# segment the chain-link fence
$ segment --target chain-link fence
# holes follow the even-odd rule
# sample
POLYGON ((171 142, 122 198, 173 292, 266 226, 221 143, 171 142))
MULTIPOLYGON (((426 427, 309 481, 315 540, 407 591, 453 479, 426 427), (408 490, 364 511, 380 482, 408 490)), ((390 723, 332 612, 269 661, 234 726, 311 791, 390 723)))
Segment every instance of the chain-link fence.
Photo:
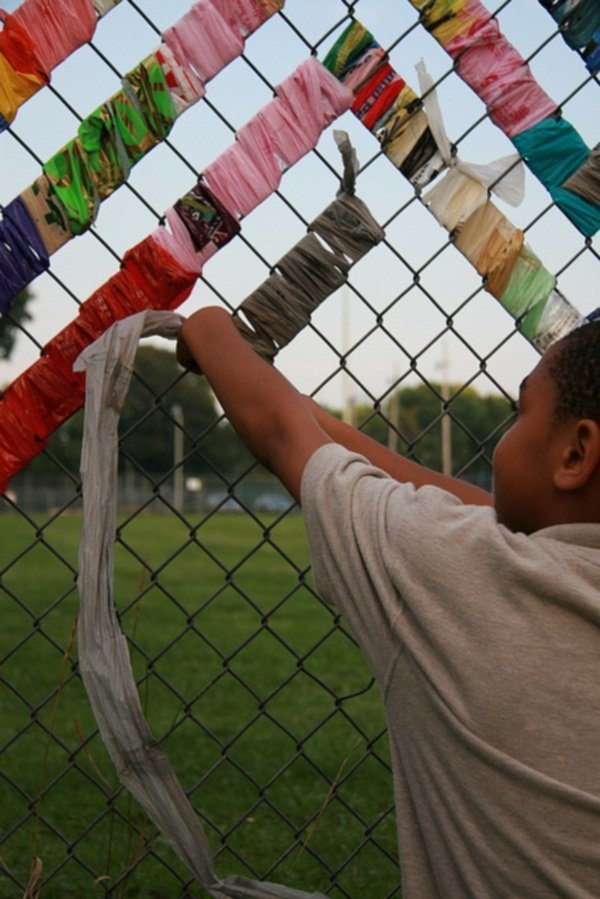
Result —
MULTIPOLYGON (((244 452, 200 380, 178 370, 166 346, 157 340, 142 351, 123 422, 115 595, 146 714, 209 835, 219 873, 234 871, 336 896, 376 899, 400 895, 391 778, 381 704, 349 629, 313 591, 301 514, 281 487, 244 452)), ((77 552, 80 534, 79 421, 77 416, 60 428, 46 449, 10 482, 0 504, 3 537, 0 551, 2 832, 0 897, 188 897, 205 895, 121 786, 99 739, 77 669, 77 552)), ((511 396, 539 355, 423 202, 423 194, 383 152, 377 139, 347 110, 334 125, 347 131, 361 161, 355 189, 387 236, 352 267, 347 284, 324 301, 303 331, 280 353, 276 363, 298 386, 402 453, 489 487, 492 448, 511 417, 511 396)), ((75 316, 79 304, 117 269, 125 251, 150 231, 198 174, 233 142, 236 131, 273 97, 274 88, 310 55, 322 60, 343 30, 357 17, 388 52, 393 69, 418 90, 415 64, 423 57, 433 80, 454 156, 483 164, 515 150, 407 0, 287 0, 285 7, 248 38, 243 52, 210 81, 206 96, 179 118, 169 136, 136 166, 126 184, 103 204, 93 227, 54 255, 51 267, 31 284, 30 320, 21 320, 12 360, 2 363, 5 384, 39 356, 40 348, 75 316)), ((120 77, 155 47, 160 34, 188 10, 188 1, 124 0, 99 22, 94 38, 55 70, 51 84, 30 100, 0 138, 3 204, 38 176, 40 165, 72 136, 82 118, 118 87, 120 77)), ((241 233, 209 261, 182 314, 213 301, 236 310, 336 195, 342 165, 329 126, 313 149, 285 173, 278 189, 243 220, 241 233)), ((598 83, 537 0, 506 0, 495 11, 502 32, 528 62, 537 80, 590 147, 597 141, 598 83)), ((598 244, 568 219, 530 170, 526 170, 524 202, 514 208, 495 200, 557 280, 559 290, 583 316, 597 306, 598 244)))

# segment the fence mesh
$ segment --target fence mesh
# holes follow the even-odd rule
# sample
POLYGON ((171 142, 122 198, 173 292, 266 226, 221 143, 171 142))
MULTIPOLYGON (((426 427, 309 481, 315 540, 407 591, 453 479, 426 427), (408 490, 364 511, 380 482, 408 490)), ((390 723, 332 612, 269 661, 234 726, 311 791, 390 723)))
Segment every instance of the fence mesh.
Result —
MULTIPOLYGON (((155 341, 143 352, 123 422, 115 594, 148 721, 167 752, 209 836, 219 873, 233 871, 346 898, 400 896, 390 769, 380 700, 351 633, 313 589, 300 511, 273 479, 246 455, 200 381, 164 359, 169 348, 155 341)), ((4 537, 0 548, 2 833, 0 896, 69 896, 188 897, 204 895, 120 785, 97 734, 77 670, 77 550, 81 523, 77 417, 61 429, 38 459, 12 480, 0 502, 4 537)), ((375 138, 348 111, 334 125, 348 132, 361 162, 356 189, 386 233, 385 240, 352 268, 347 284, 323 303, 306 329, 279 356, 276 364, 304 389, 389 445, 421 461, 489 486, 492 448, 511 418, 511 397, 538 355, 424 206, 421 196, 383 154, 375 138)), ((397 72, 416 85, 415 63, 423 57, 434 79, 448 133, 460 157, 481 164, 513 150, 406 0, 288 0, 287 5, 248 40, 244 52, 211 82, 206 97, 179 119, 169 137, 138 164, 127 183, 104 204, 92 229, 54 255, 50 269, 32 284, 31 319, 21 323, 12 362, 2 362, 4 383, 37 358, 42 345, 74 317, 79 303, 117 268, 124 251, 148 232, 209 162, 233 141, 235 133, 273 94, 273 88, 310 54, 321 58, 354 16, 360 19, 387 50, 397 72)), ((123 1, 99 23, 94 39, 55 70, 51 85, 26 104, 0 140, 3 166, 2 203, 37 176, 40 164, 72 136, 81 118, 118 87, 120 76, 154 48, 160 34, 188 9, 187 2, 123 1)), ((234 311, 335 196, 342 166, 329 128, 317 147, 286 173, 278 190, 243 221, 241 234, 209 262, 182 314, 214 301, 234 311)), ((501 28, 590 146, 597 140, 598 85, 537 0, 507 0, 495 10, 501 28)), ((524 203, 507 213, 558 280, 559 288, 584 316, 592 311, 599 272, 598 240, 583 237, 527 171, 524 203)))

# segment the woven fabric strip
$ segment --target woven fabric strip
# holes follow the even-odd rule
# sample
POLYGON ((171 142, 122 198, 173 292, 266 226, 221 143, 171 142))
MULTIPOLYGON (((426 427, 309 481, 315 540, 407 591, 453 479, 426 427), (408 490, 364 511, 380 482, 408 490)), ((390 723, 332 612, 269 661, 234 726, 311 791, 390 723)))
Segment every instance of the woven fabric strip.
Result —
MULTIPOLYGON (((204 94, 204 84, 190 69, 179 64, 168 46, 162 45, 123 77, 123 87, 82 122, 75 137, 44 164, 41 176, 22 192, 23 201, 39 226, 46 252, 52 254, 72 237, 84 233, 94 222, 102 201, 115 191, 128 177, 131 167, 168 134, 176 117, 204 94)), ((203 21, 219 21, 221 27, 245 37, 283 6, 283 2, 263 5, 256 0, 239 0, 229 5, 213 0, 200 0, 193 8, 203 21), (220 16, 219 9, 223 9, 227 16, 220 16)), ((4 62, 12 74, 0 79, 0 131, 14 116, 16 106, 10 80, 15 71, 0 53, 0 76, 4 62)), ((211 249, 204 250, 201 259, 195 258, 193 246, 183 263, 199 274, 202 262, 211 256, 211 249)), ((166 233, 157 240, 167 251, 180 243, 170 234, 166 233)), ((18 76, 21 90, 28 96, 32 88, 28 76, 18 76)), ((266 164, 264 159, 256 157, 257 181, 266 164)), ((23 34, 23 26, 11 20, 12 33, 23 34)), ((32 3, 26 15, 46 9, 32 3)), ((243 50, 243 40, 241 36, 235 47, 243 50)), ((19 282, 7 279, 5 294, 10 285, 19 282)))
POLYGON ((32 40, 39 58, 48 74, 68 56, 91 39, 97 26, 98 17, 91 0, 24 0, 14 13, 15 19, 26 29, 32 40))
POLYGON ((23 201, 18 197, 4 208, 2 220, 0 220, 0 313, 9 311, 12 298, 26 286, 40 273, 48 268, 49 260, 44 245, 23 201))
MULTIPOLYGON (((423 161, 421 173, 426 172, 427 184, 442 169, 450 165, 450 172, 422 198, 429 209, 448 230, 455 245, 482 276, 484 286, 516 319, 523 333, 538 348, 544 348, 583 319, 555 287, 555 279, 525 244, 523 232, 515 227, 488 198, 487 181, 478 180, 474 175, 488 168, 493 175, 494 165, 485 167, 469 166, 448 158, 448 140, 438 122, 430 121, 419 97, 407 86, 394 101, 384 124, 377 131, 384 152, 415 185, 415 166, 407 166, 407 161, 419 146, 420 141, 429 145, 429 162, 423 161), (520 305, 515 304, 515 292, 521 289, 520 305)), ((366 53, 372 44, 358 22, 354 22, 337 42, 336 54, 325 56, 335 68, 344 40, 349 49, 342 72, 360 64, 361 53, 366 53), (353 31, 361 36, 363 50, 353 51, 353 31)), ((456 4, 448 0, 438 0, 423 6, 429 14, 444 17, 459 9, 466 10, 467 4, 456 4)))
MULTIPOLYGON (((538 85, 529 68, 501 33, 497 20, 476 0, 408 0, 419 10, 422 23, 438 40, 455 61, 457 73, 471 86, 486 104, 491 119, 511 138, 518 150, 520 140, 527 141, 527 135, 535 129, 555 120, 557 105, 538 85)), ((548 189, 556 204, 586 237, 593 236, 600 227, 600 210, 591 208, 587 201, 557 185, 548 189)), ((573 172, 581 163, 575 154, 567 163, 573 172)), ((541 167, 532 162, 532 155, 525 155, 526 162, 535 173, 541 167)), ((587 157, 589 150, 574 129, 565 122, 583 146, 587 157)), ((583 4, 568 2, 569 9, 584 8, 583 4)), ((547 151, 542 143, 540 153, 547 151)), ((566 12, 566 5, 560 7, 566 12)))

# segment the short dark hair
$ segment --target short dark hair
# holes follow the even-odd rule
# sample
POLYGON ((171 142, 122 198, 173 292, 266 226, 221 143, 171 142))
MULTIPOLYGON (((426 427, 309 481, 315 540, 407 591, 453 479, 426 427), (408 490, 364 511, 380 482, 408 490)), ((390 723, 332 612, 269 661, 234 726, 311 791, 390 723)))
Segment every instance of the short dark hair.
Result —
POLYGON ((600 319, 596 319, 578 327, 552 346, 548 358, 548 371, 554 382, 556 390, 556 403, 555 414, 557 421, 563 421, 569 418, 588 418, 600 423, 600 319))

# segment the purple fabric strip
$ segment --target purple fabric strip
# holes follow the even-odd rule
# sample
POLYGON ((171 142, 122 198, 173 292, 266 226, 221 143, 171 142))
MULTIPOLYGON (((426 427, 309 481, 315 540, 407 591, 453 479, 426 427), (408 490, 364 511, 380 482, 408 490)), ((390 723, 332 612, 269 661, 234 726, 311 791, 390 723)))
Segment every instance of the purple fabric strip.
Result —
POLYGON ((39 234, 21 197, 17 197, 3 209, 3 217, 0 223, 0 312, 8 312, 13 298, 39 274, 49 268, 49 257, 39 234))

